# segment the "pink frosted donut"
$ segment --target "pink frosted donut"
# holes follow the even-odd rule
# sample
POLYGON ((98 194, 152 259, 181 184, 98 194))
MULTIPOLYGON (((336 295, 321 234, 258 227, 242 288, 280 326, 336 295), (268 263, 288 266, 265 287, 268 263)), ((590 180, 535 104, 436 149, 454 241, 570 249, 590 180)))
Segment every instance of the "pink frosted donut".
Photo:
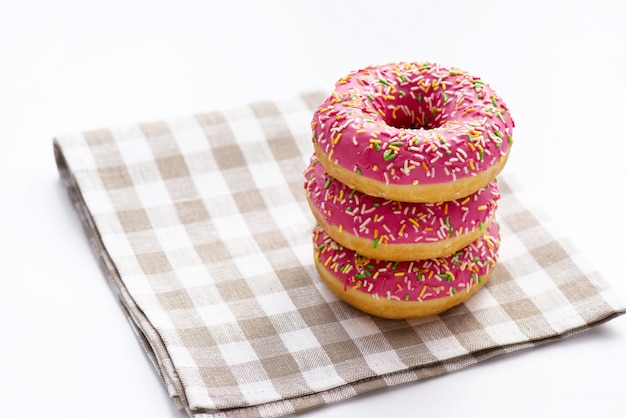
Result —
POLYGON ((334 294, 354 307, 372 315, 393 319, 401 319, 421 317, 440 313, 463 302, 485 284, 492 272, 497 260, 500 241, 498 224, 494 221, 483 236, 450 257, 398 262, 372 259, 360 255, 340 245, 329 236, 318 225, 314 228, 313 233, 315 264, 321 278, 334 294))
POLYGON ((315 111, 312 121, 313 141, 316 154, 329 173, 340 181, 364 193, 392 200, 418 202, 437 202, 462 198, 487 185, 504 168, 512 143, 513 122, 507 107, 488 85, 481 80, 459 69, 426 63, 393 63, 380 66, 371 66, 351 73, 337 82, 335 90, 315 111))
POLYGON ((331 177, 313 155, 305 174, 305 186, 307 201, 317 221, 328 234, 341 245, 353 250, 364 256, 381 259, 403 261, 447 256, 476 240, 491 223, 494 218, 500 194, 496 180, 491 181, 487 186, 464 198, 450 201, 434 203, 417 203, 393 201, 367 195, 351 188, 331 177))

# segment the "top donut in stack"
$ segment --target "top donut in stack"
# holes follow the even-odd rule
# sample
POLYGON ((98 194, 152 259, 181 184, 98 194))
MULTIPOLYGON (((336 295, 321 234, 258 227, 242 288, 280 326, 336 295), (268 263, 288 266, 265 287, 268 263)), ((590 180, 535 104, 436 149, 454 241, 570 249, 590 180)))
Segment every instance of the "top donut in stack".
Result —
POLYGON ((363 69, 349 74, 338 82, 334 92, 321 105, 315 113, 312 123, 314 149, 319 161, 333 177, 350 187, 369 195, 405 202, 431 202, 448 201, 465 197, 485 186, 501 171, 507 160, 512 142, 513 121, 505 104, 488 85, 481 80, 459 69, 426 63, 398 63, 363 69))

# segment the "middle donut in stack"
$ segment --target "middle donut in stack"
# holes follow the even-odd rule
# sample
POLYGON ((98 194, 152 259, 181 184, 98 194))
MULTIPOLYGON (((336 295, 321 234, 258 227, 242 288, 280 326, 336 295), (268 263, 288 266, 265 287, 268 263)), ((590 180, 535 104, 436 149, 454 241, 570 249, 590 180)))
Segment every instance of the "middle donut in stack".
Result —
POLYGON ((368 313, 387 318, 409 318, 439 313, 464 301, 487 281, 496 263, 500 237, 495 215, 499 193, 496 177, 506 162, 512 141, 513 122, 503 101, 481 80, 460 70, 427 63, 401 63, 367 68, 349 74, 338 82, 334 93, 321 104, 315 113, 312 124, 315 153, 305 173, 305 185, 308 203, 318 223, 313 234, 317 270, 328 287, 343 300, 368 313))
POLYGON ((443 257, 450 255, 479 238, 495 218, 497 204, 500 194, 496 180, 471 195, 456 200, 427 203, 401 202, 368 195, 351 188, 330 176, 314 155, 305 173, 307 180, 305 187, 308 203, 317 221, 325 232, 336 241, 366 257, 398 261, 443 257))

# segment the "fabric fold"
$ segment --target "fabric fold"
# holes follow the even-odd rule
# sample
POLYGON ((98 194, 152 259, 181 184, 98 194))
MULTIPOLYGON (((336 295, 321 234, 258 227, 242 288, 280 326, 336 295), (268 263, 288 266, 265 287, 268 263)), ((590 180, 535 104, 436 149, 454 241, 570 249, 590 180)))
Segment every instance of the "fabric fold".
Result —
POLYGON ((520 201, 506 173, 498 179, 502 196, 497 213, 503 239, 499 262, 488 284, 464 304, 437 316, 406 321, 380 319, 366 315, 337 300, 316 275, 312 253, 311 230, 314 222, 305 200, 302 173, 312 152, 309 123, 313 111, 326 95, 316 92, 282 100, 261 102, 179 118, 58 136, 53 144, 60 175, 104 273, 132 327, 177 405, 193 417, 234 416, 279 416, 339 401, 370 391, 454 371, 498 355, 557 341, 624 314, 626 306, 576 249, 520 201))

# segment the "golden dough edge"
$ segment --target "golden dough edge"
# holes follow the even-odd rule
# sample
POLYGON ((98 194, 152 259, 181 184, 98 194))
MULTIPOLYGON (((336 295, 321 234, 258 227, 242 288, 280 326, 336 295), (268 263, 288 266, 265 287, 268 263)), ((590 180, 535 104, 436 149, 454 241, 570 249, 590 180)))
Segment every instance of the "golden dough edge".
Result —
POLYGON ((365 177, 344 168, 329 159, 318 144, 314 143, 314 149, 318 160, 330 175, 349 187, 360 191, 371 196, 381 197, 390 200, 419 203, 447 201, 463 198, 477 191, 491 182, 503 169, 507 161, 510 151, 510 147, 499 161, 488 169, 473 176, 462 178, 452 182, 431 184, 403 185, 385 184, 365 177))

